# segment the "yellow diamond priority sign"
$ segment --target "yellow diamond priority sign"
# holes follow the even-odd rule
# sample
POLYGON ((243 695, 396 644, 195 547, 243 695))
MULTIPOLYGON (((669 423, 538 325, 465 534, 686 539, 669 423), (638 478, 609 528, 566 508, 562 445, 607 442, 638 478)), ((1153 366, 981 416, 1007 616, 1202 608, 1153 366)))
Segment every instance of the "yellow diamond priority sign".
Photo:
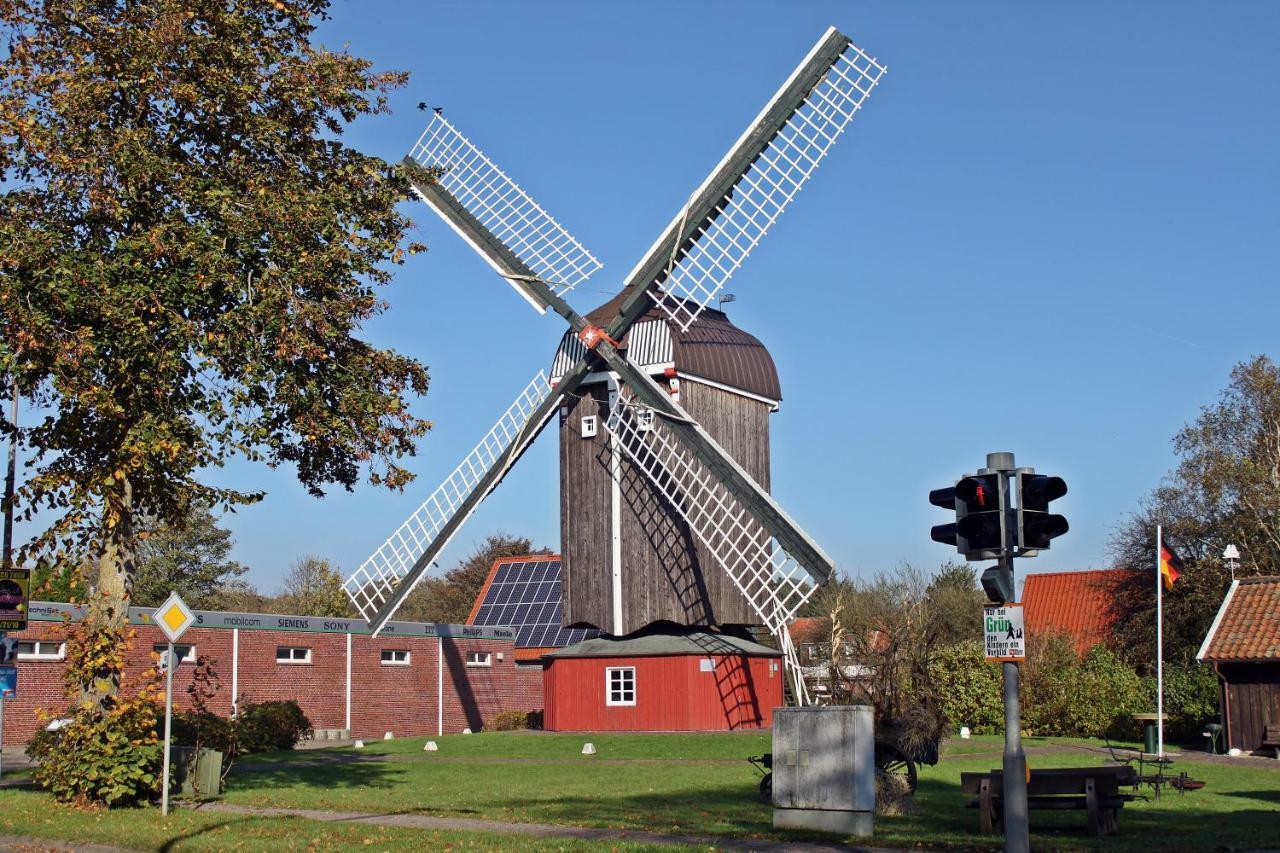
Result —
POLYGON ((155 624, 166 636, 171 643, 176 642, 195 621, 195 615, 175 591, 155 610, 152 617, 155 624))

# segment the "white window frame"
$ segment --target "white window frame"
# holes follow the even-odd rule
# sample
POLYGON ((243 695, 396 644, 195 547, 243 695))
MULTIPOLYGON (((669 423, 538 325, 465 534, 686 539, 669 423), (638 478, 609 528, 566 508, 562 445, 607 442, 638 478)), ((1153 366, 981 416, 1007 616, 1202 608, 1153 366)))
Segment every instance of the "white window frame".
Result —
POLYGON ((633 665, 624 667, 605 667, 605 696, 606 706, 613 707, 630 707, 636 705, 636 669, 633 665), (615 674, 618 674, 618 683, 615 688, 615 674), (629 689, 625 682, 630 681, 629 689), (626 698, 629 692, 630 698, 626 698))
MULTIPOLYGON (((195 644, 174 644, 175 656, 179 665, 184 664, 194 664, 197 656, 195 644)), ((153 652, 159 655, 167 651, 167 644, 153 644, 153 652)))
POLYGON ((312 663, 312 649, 308 647, 278 646, 276 652, 276 663, 284 665, 308 665, 312 663), (292 654, 297 651, 301 651, 305 653, 303 658, 297 658, 292 654), (288 652, 288 656, 282 656, 282 652, 288 652))
POLYGON ((467 651, 465 658, 465 666, 488 667, 492 665, 492 656, 491 652, 485 651, 467 651))
POLYGON ((407 649, 382 649, 380 652, 380 665, 385 666, 411 666, 411 651, 407 649), (403 659, 396 659, 397 656, 403 656, 403 659))
POLYGON ((15 653, 16 660, 33 661, 57 661, 65 659, 66 651, 66 641, 42 640, 19 640, 15 653), (27 652, 21 651, 22 645, 32 645, 32 651, 27 652), (45 651, 44 647, 56 648, 56 651, 45 651))

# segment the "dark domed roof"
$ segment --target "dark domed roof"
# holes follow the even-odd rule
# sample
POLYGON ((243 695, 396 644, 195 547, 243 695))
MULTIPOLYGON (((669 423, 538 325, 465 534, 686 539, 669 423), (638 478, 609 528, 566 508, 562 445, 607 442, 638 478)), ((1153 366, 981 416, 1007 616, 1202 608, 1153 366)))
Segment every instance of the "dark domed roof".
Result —
MULTIPOLYGON (((722 311, 706 308, 688 329, 682 331, 655 303, 650 306, 624 337, 622 343, 628 347, 633 361, 643 366, 671 363, 680 373, 705 379, 775 401, 781 400, 781 391, 774 360, 757 338, 732 324, 722 311)), ((582 354, 584 349, 573 332, 569 330, 561 341, 552 370, 553 378, 559 378, 582 354)), ((628 288, 586 315, 589 322, 605 328, 613 320, 630 289, 628 288)))

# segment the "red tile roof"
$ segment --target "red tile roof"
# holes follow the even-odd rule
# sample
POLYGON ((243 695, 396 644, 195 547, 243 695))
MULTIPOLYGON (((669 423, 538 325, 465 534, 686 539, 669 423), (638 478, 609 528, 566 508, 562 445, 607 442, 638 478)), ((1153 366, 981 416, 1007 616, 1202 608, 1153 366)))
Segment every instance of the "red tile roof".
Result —
POLYGON ((1280 577, 1253 577, 1239 579, 1233 582, 1197 656, 1201 659, 1215 661, 1257 661, 1280 660, 1280 577))
POLYGON ((1067 572, 1036 573, 1027 575, 1022 595, 1026 630, 1030 636, 1055 630, 1066 633, 1073 639, 1078 653, 1082 655, 1111 636, 1115 618, 1110 608, 1117 587, 1133 580, 1134 572, 1109 569, 1067 572))
POLYGON ((821 616, 819 617, 798 617, 787 627, 793 643, 813 643, 830 642, 831 624, 829 617, 821 616))

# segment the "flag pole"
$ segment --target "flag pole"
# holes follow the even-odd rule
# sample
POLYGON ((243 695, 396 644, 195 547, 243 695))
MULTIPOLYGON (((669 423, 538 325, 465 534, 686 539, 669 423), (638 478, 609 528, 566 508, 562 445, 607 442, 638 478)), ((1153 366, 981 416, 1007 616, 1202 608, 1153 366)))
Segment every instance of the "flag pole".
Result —
POLYGON ((1162 601, 1163 581, 1162 564, 1163 556, 1162 529, 1161 525, 1157 525, 1156 554, 1156 571, 1155 575, 1157 596, 1156 603, 1156 610, 1157 632, 1156 636, 1157 678, 1157 755, 1163 758, 1163 660, 1162 627, 1162 601))

